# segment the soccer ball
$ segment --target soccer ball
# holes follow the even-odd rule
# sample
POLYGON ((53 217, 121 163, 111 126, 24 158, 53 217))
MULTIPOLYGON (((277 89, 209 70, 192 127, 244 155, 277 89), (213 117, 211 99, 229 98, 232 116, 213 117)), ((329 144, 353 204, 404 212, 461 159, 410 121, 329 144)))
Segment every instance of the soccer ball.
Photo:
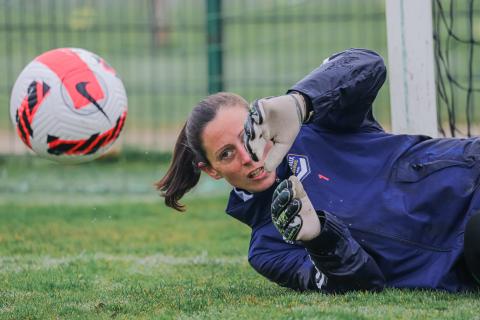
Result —
POLYGON ((10 104, 10 114, 12 122, 19 136, 26 146, 42 157, 66 163, 77 163, 89 161, 99 157, 116 141, 125 123, 127 112, 127 98, 124 86, 116 71, 97 55, 84 49, 72 48, 59 48, 41 54, 26 66, 17 79, 12 90, 10 104))

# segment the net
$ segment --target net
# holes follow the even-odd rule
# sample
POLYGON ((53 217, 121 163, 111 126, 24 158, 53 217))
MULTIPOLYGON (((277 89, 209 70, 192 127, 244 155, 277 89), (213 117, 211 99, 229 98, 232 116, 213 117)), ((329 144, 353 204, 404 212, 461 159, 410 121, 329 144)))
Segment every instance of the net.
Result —
POLYGON ((478 67, 480 56, 478 48, 480 44, 480 8, 479 1, 469 0, 465 1, 445 0, 434 0, 433 5, 435 59, 437 82, 438 121, 440 133, 444 136, 471 136, 480 132, 478 111, 474 108, 480 94, 480 71, 478 67))

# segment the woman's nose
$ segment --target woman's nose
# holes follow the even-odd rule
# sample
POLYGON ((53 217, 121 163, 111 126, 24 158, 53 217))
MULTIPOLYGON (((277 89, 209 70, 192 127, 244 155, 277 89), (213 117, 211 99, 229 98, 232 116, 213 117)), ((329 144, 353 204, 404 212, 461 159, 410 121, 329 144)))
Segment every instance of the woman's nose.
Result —
POLYGON ((252 162, 252 158, 251 158, 249 153, 247 151, 243 145, 241 145, 240 147, 239 145, 239 150, 238 152, 241 162, 242 165, 244 165, 248 164, 252 162))

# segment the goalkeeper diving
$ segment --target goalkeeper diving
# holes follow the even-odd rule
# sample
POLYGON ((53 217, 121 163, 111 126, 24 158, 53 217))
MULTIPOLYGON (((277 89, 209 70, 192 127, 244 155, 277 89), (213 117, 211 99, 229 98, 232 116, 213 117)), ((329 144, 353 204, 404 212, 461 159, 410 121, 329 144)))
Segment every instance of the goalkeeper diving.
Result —
POLYGON ((386 132, 373 116, 372 105, 386 78, 386 69, 383 59, 375 52, 364 49, 350 49, 332 55, 317 68, 286 90, 284 95, 258 99, 250 104, 237 94, 222 92, 205 97, 191 112, 177 140, 170 168, 157 185, 168 206, 181 211, 186 209, 180 202, 181 198, 197 184, 202 172, 214 179, 224 179, 233 187, 225 210, 227 214, 249 226, 252 230, 248 255, 249 264, 261 275, 282 286, 301 291, 344 292, 354 290, 379 291, 386 287, 433 289, 454 292, 478 289, 480 281, 480 194, 477 187, 480 182, 480 140, 476 138, 463 139, 449 138, 435 139, 419 135, 395 135, 386 132))

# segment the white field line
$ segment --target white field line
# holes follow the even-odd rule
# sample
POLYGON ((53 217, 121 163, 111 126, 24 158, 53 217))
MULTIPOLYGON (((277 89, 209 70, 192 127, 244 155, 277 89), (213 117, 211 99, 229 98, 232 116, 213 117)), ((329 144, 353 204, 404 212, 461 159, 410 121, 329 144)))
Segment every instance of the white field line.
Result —
POLYGON ((94 253, 92 254, 82 253, 78 255, 60 257, 27 255, 9 256, 0 256, 0 273, 21 272, 40 270, 46 270, 64 266, 67 266, 72 263, 83 262, 119 262, 131 264, 131 267, 152 268, 168 265, 226 265, 241 264, 247 262, 247 258, 243 256, 225 257, 210 257, 205 253, 197 256, 187 257, 178 257, 159 254, 146 256, 132 255, 120 255, 101 253, 94 253))

